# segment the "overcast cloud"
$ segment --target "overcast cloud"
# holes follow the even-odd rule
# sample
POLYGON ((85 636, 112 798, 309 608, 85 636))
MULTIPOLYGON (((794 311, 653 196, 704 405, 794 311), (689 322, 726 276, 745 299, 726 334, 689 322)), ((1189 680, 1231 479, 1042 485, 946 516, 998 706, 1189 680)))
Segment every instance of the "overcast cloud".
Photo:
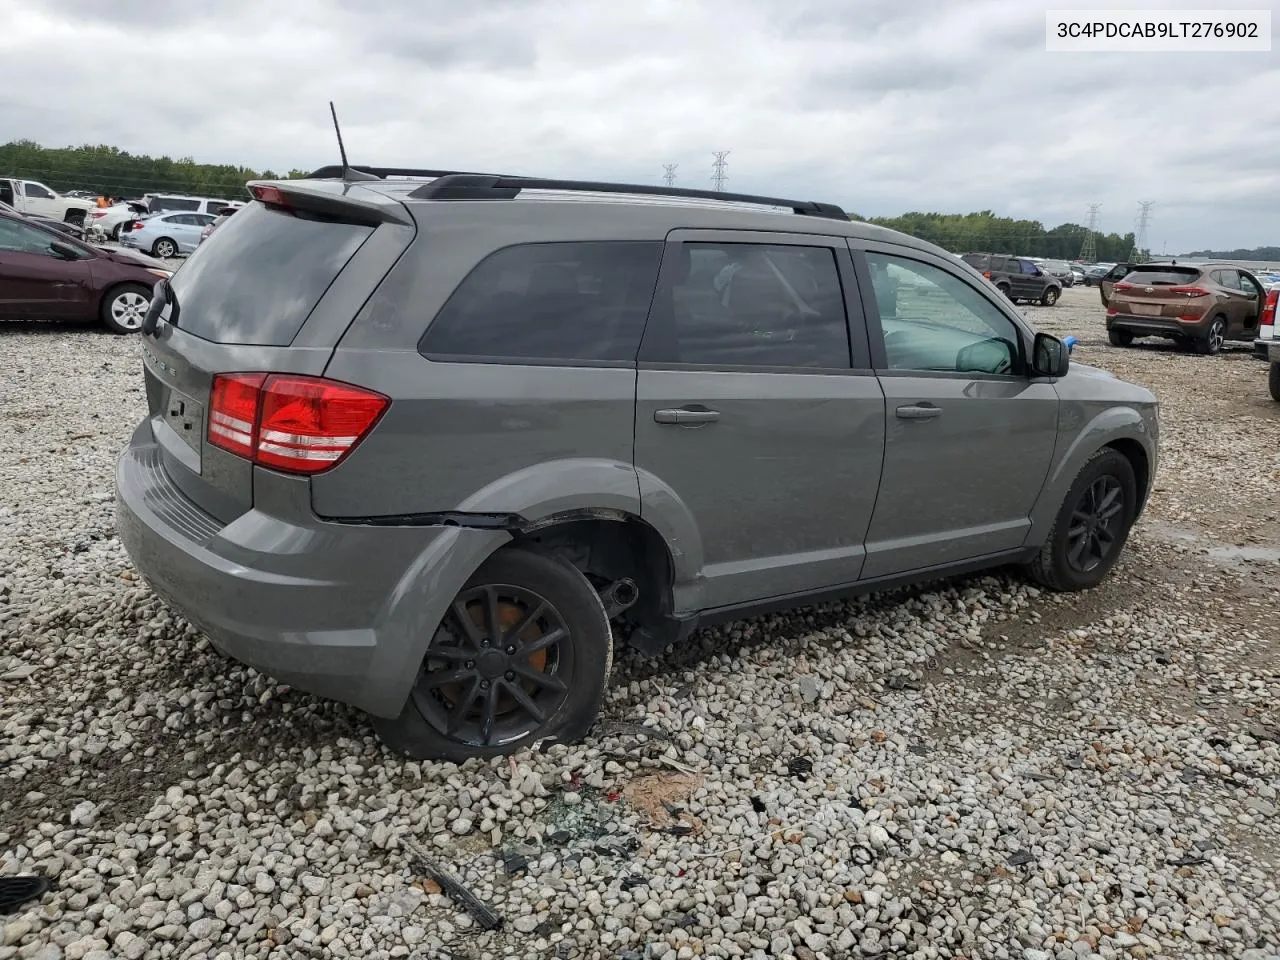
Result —
MULTIPOLYGON (((0 141, 25 137, 53 147, 106 142, 134 152, 283 169, 318 166, 337 159, 326 103, 335 99, 352 162, 659 182, 663 163, 678 163, 678 185, 709 187, 713 150, 728 150, 728 189, 830 200, 869 217, 918 210, 985 210, 1046 222, 1083 221, 1089 201, 1101 202, 1101 229, 1132 231, 1139 199, 1155 200, 1150 245, 1157 252, 1280 243, 1280 52, 1245 54, 1046 54, 1044 10, 1073 4, 990 0, 530 0, 250 0, 0 0, 0 141)), ((1125 7, 1209 7, 1166 0, 1125 7)))

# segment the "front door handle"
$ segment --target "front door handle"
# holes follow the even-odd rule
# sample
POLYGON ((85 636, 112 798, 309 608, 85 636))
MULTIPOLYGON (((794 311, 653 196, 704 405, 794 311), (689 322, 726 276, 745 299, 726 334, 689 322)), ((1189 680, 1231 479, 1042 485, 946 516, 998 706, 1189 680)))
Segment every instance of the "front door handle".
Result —
POLYGON ((896 416, 901 419, 916 420, 932 419, 941 416, 944 410, 931 404, 922 404, 918 405, 907 405, 896 407, 896 416))
POLYGON ((659 409, 654 412, 654 421, 661 424, 692 425, 717 421, 720 417, 719 411, 703 408, 677 408, 673 409, 659 409))

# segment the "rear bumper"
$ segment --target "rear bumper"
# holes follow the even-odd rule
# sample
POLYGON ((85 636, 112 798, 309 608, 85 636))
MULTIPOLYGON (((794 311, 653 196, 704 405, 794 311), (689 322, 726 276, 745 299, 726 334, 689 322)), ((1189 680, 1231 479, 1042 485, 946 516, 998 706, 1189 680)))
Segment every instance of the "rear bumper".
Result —
POLYGON ((120 456, 117 469, 117 529, 134 564, 157 594, 208 636, 219 651, 291 686, 383 716, 397 716, 406 700, 423 653, 450 600, 483 557, 507 539, 507 533, 450 527, 370 527, 321 521, 310 513, 306 482, 269 474, 254 508, 225 526, 184 496, 168 476, 148 421, 143 421, 120 456))
POLYGON ((1274 346, 1280 346, 1280 340, 1272 338, 1258 338, 1253 341, 1252 355, 1256 358, 1265 361, 1270 360, 1269 349, 1274 346))
POLYGON ((1202 322, 1186 323, 1170 318, 1117 314, 1107 318, 1107 330, 1117 329, 1128 331, 1138 335, 1179 336, 1195 336, 1201 333, 1204 326, 1202 322))

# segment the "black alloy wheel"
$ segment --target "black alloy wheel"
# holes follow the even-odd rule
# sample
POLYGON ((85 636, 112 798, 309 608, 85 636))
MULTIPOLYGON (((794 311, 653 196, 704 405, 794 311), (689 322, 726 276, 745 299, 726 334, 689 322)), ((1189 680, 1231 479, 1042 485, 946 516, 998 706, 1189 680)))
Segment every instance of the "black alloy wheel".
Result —
POLYGON ((455 600, 429 648, 412 695, 420 712, 439 733, 460 743, 485 747, 501 745, 521 739, 543 726, 562 707, 574 676, 574 651, 566 621, 548 600, 527 588, 511 585, 486 584, 463 591, 455 600))
POLYGON ((1124 491, 1118 479, 1111 474, 1104 474, 1093 481, 1086 489, 1071 513, 1070 525, 1067 531, 1067 563, 1078 573, 1089 573, 1105 562, 1117 547, 1119 522, 1124 518, 1125 504, 1124 491))

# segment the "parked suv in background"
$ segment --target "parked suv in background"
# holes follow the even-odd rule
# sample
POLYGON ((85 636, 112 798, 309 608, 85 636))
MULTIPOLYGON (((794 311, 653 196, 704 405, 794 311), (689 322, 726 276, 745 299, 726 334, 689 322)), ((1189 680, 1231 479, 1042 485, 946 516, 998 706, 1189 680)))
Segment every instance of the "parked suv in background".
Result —
POLYGON ((1067 262, 1060 260, 1042 260, 1037 263, 1042 271, 1060 283, 1062 287, 1073 287, 1076 281, 1076 276, 1071 267, 1067 262))
POLYGON ((1117 346, 1129 346, 1136 336, 1158 336, 1171 339, 1202 354, 1218 354, 1225 340, 1255 341, 1266 298, 1262 286, 1250 272, 1228 264, 1204 264, 1188 265, 1154 263, 1135 266, 1122 280, 1114 283, 1106 321, 1110 342, 1117 346))
POLYGON ((1062 284, 1030 259, 990 253, 966 253, 960 258, 988 279, 1011 301, 1034 301, 1046 306, 1054 305, 1060 297, 1062 284))
POLYGON ((117 475, 119 534, 135 564, 161 596, 207 633, 217 649, 300 688, 366 709, 386 743, 419 757, 493 756, 540 740, 580 738, 597 714, 617 642, 656 654, 707 622, 1014 562, 1053 590, 1079 590, 1099 583, 1115 563, 1156 474, 1159 419, 1151 392, 1071 362, 1063 341, 1035 331, 981 276, 938 247, 849 217, 837 206, 693 190, 406 171, 329 168, 304 179, 250 185, 257 201, 236 212, 162 288, 142 336, 148 414, 121 455, 117 475))

